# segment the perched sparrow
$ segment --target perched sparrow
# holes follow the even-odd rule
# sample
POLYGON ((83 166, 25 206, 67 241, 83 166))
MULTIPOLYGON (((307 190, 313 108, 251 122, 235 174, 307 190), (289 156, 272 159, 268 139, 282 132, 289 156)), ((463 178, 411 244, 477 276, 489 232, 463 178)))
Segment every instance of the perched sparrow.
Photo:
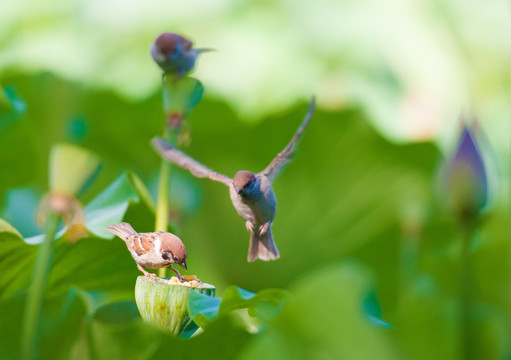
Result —
POLYGON ((272 161, 262 172, 255 174, 249 171, 238 171, 232 179, 224 175, 217 173, 201 164, 159 138, 153 138, 152 143, 156 150, 166 159, 188 170, 198 178, 208 178, 223 183, 228 186, 231 200, 237 212, 246 222, 246 226, 251 235, 248 256, 248 261, 252 262, 258 258, 267 261, 279 258, 279 254, 272 235, 271 228, 276 210, 276 199, 271 183, 287 163, 289 163, 296 149, 297 142, 310 121, 316 103, 313 97, 305 118, 288 145, 272 161))
POLYGON ((178 237, 170 233, 161 231, 145 233, 137 233, 130 224, 124 222, 118 225, 112 225, 105 228, 124 240, 132 256, 136 262, 139 270, 143 272, 145 276, 156 279, 156 275, 146 271, 143 267, 153 269, 168 267, 175 272, 180 280, 184 280, 179 272, 171 266, 177 264, 187 270, 186 262, 187 252, 183 243, 178 237))
POLYGON ((196 60, 199 54, 203 52, 210 51, 209 49, 193 49, 191 41, 179 35, 171 33, 163 33, 157 37, 151 49, 151 54, 154 60, 165 73, 172 73, 180 76, 192 70, 195 65, 196 60))

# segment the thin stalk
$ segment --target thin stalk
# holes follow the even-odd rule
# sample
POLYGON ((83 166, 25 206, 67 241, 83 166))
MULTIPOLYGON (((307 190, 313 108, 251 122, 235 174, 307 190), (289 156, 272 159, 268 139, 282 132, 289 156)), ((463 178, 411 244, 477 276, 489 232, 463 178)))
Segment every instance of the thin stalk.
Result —
POLYGON ((469 360, 473 358, 473 338, 471 322, 473 288, 472 273, 470 259, 470 250, 475 230, 473 226, 465 226, 463 233, 461 255, 460 283, 461 287, 460 296, 461 320, 461 346, 460 359, 469 360))
MULTIPOLYGON (((169 189, 170 167, 170 163, 163 159, 160 168, 157 201, 156 214, 156 218, 155 231, 168 231, 168 222, 169 206, 168 201, 169 189)), ((158 269, 158 277, 166 277, 166 268, 158 269)))
POLYGON ((32 277, 32 285, 29 290, 25 308, 22 338, 21 342, 23 359, 29 360, 37 358, 38 338, 38 331, 42 306, 49 270, 51 266, 51 261, 53 246, 53 242, 57 232, 60 219, 60 215, 50 211, 46 219, 45 234, 45 240, 39 249, 32 277))
MULTIPOLYGON (((160 169, 157 199, 155 231, 168 231, 169 203, 169 193, 171 169, 171 164, 163 158, 160 169)), ((172 145, 177 142, 177 137, 179 132, 179 128, 174 129, 167 129, 166 137, 172 145)), ((158 269, 158 277, 166 277, 166 268, 158 269)))

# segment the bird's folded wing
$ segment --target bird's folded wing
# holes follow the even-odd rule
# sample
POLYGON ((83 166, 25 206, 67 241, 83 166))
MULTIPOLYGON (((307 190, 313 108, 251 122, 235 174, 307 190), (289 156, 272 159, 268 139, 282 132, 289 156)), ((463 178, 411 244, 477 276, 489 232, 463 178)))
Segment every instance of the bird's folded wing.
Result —
POLYGON ((147 254, 154 250, 154 243, 156 239, 156 235, 153 233, 144 233, 140 234, 132 235, 128 237, 128 242, 130 242, 131 247, 139 257, 140 256, 147 254))
POLYGON ((153 146, 162 157, 171 162, 181 167, 190 171, 195 176, 201 178, 206 178, 223 183, 229 187, 232 182, 232 180, 227 176, 217 173, 196 161, 184 153, 169 144, 161 138, 156 137, 151 140, 153 146))
POLYGON ((310 121, 315 108, 315 98, 313 97, 309 106, 308 111, 304 119, 288 145, 284 149, 284 150, 277 155, 272 161, 261 173, 266 176, 272 181, 273 181, 283 168, 291 161, 296 150, 297 144, 302 134, 310 121))

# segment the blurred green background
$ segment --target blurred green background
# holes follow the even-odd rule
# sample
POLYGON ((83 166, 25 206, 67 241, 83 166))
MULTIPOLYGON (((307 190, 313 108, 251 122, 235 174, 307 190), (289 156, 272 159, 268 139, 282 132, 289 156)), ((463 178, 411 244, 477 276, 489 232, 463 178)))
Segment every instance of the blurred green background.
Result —
MULTIPOLYGON (((127 206, 119 219, 129 220, 138 231, 153 231, 155 215, 122 173, 129 171, 141 178, 155 197, 160 159, 150 146, 150 138, 161 134, 165 121, 161 98, 161 73, 148 54, 152 42, 160 32, 173 31, 193 39, 195 46, 217 50, 200 56, 194 76, 205 85, 205 97, 188 117, 186 152, 216 171, 232 176, 238 169, 260 171, 284 148, 305 114, 312 93, 317 96, 317 110, 301 142, 296 157, 274 184, 279 209, 272 229, 282 257, 278 261, 246 263, 249 235, 229 200, 227 189, 221 184, 195 178, 178 168, 171 172, 171 225, 189 249, 188 272, 217 287, 218 296, 231 284, 254 292, 267 288, 287 288, 295 297, 281 314, 255 334, 232 319, 221 319, 192 341, 222 358, 365 358, 461 359, 460 330, 460 228, 438 194, 438 168, 454 151, 461 127, 460 114, 476 114, 473 130, 488 170, 490 197, 471 249, 473 311, 471 358, 511 359, 511 286, 509 189, 511 129, 510 116, 511 13, 509 0, 488 2, 372 0, 185 1, 1 1, 0 5, 0 83, 2 89, 0 124, 0 216, 27 238, 42 233, 35 221, 37 204, 48 190, 48 162, 50 149, 55 143, 70 142, 91 150, 102 159, 102 169, 79 199, 85 206, 115 181, 125 184, 114 200, 127 206), (363 320, 363 301, 368 294, 376 298, 381 317, 395 327, 388 330, 369 326, 363 320), (222 344, 233 344, 230 354, 222 344)), ((166 346, 182 349, 183 358, 201 356, 199 349, 188 353, 184 341, 168 338, 128 316, 114 324, 98 315, 98 306, 131 299, 138 270, 120 239, 104 239, 95 232, 75 244, 57 240, 49 281, 47 309, 73 309, 68 313, 54 311, 62 321, 48 332, 41 358, 151 358, 166 352, 166 346), (122 352, 129 332, 160 345, 122 352), (60 352, 51 354, 53 342, 66 333, 60 352)), ((8 338, 0 346, 2 358, 16 358, 16 335, 23 309, 19 304, 30 282, 36 246, 26 244, 6 225, 0 227, 0 297, 2 334, 8 338)))

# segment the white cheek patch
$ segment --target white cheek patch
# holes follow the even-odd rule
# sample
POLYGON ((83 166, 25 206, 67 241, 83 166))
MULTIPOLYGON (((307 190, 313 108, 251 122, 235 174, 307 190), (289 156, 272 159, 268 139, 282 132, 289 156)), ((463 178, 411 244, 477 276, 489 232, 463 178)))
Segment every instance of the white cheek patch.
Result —
POLYGON ((155 239, 154 244, 154 248, 156 253, 159 253, 161 248, 161 240, 159 236, 158 235, 155 239))

